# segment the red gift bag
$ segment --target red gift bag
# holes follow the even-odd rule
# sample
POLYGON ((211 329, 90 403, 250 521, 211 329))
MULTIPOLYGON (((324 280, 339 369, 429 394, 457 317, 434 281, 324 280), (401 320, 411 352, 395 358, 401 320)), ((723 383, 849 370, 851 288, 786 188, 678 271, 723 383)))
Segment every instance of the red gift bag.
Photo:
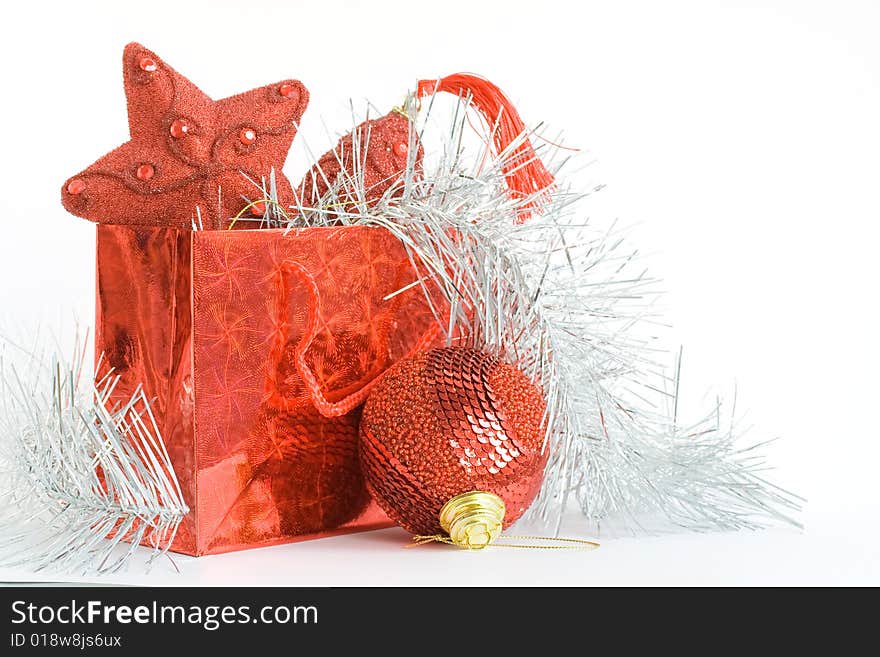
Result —
POLYGON ((97 246, 96 350, 102 367, 120 378, 113 397, 122 403, 141 384, 145 389, 190 510, 173 544, 173 551, 200 555, 387 526, 388 520, 369 498, 358 463, 357 440, 360 405, 373 383, 398 359, 433 342, 438 326, 419 285, 412 285, 418 278, 400 241, 383 229, 370 227, 325 227, 286 232, 279 230, 186 231, 174 228, 98 225, 97 246))

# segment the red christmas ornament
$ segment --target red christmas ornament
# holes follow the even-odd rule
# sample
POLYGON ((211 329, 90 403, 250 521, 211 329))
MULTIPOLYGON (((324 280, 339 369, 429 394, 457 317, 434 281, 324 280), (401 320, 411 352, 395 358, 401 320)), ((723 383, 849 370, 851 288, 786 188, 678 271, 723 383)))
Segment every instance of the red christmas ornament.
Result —
POLYGON ((62 202, 70 212, 99 223, 171 226, 189 228, 198 206, 206 226, 219 227, 247 205, 245 199, 260 195, 242 173, 258 181, 274 170, 280 204, 287 205, 293 201, 292 190, 281 169, 308 101, 308 93, 300 81, 287 80, 214 102, 197 87, 144 47, 133 42, 124 48, 123 67, 131 140, 108 154, 62 186, 62 202), (144 175, 143 162, 154 163, 152 174, 144 175))
MULTIPOLYGON (((410 120, 399 111, 395 110, 381 118, 363 122, 339 141, 334 149, 324 154, 306 175, 296 189, 301 204, 306 207, 315 207, 320 199, 339 179, 343 171, 350 177, 355 176, 355 170, 362 171, 366 201, 378 201, 393 185, 399 185, 395 192, 403 192, 399 183, 406 169, 410 135, 410 120), (353 135, 358 137, 356 148, 353 135)), ((416 168, 420 168, 424 150, 419 143, 415 159, 416 168)))
POLYGON ((546 462, 544 413, 546 405, 538 388, 517 368, 485 352, 467 347, 438 348, 397 363, 374 389, 366 403, 360 426, 362 463, 367 483, 377 502, 394 521, 414 534, 450 533, 456 543, 471 547, 485 547, 503 527, 518 519, 534 499, 540 487, 546 462), (490 527, 496 518, 498 527, 490 527))
MULTIPOLYGON (((366 202, 378 200, 391 188, 395 188, 393 195, 398 197, 399 184, 406 168, 410 144, 410 120, 402 110, 396 109, 380 119, 365 121, 340 140, 335 148, 325 153, 303 179, 296 190, 299 201, 304 207, 316 207, 321 197, 333 186, 337 184, 342 173, 352 177, 362 172, 366 202), (359 138, 355 149, 354 135, 359 138)), ((540 208, 555 179, 539 158, 529 139, 524 137, 526 126, 512 103, 498 86, 484 78, 471 74, 458 73, 441 78, 417 81, 416 96, 420 98, 442 91, 469 99, 470 107, 477 111, 491 131, 495 153, 506 155, 502 165, 510 194, 516 200, 528 199, 523 205, 518 218, 522 223, 540 208)), ((424 150, 416 137, 415 168, 420 171, 424 150)))

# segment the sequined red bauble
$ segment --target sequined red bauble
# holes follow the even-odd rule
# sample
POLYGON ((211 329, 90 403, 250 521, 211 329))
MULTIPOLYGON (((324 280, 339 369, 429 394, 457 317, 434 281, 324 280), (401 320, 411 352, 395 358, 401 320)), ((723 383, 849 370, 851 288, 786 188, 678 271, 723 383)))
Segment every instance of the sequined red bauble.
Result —
POLYGON ((484 352, 467 347, 438 348, 398 363, 385 376, 367 399, 360 426, 362 466, 369 488, 382 509, 402 527, 415 534, 441 533, 438 517, 443 504, 455 496, 475 489, 499 494, 506 504, 505 527, 519 518, 532 502, 540 487, 548 451, 543 449, 545 403, 539 390, 519 369, 484 352))

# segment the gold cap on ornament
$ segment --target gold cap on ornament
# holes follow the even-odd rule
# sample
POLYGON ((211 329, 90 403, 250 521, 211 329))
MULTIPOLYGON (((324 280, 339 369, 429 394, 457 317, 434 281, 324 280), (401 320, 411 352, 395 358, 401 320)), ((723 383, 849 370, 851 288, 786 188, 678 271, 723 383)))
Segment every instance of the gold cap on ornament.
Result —
POLYGON ((496 540, 502 533, 506 508, 503 500, 494 493, 475 490, 455 496, 444 505, 439 514, 439 524, 446 534, 422 535, 413 535, 413 542, 406 547, 413 547, 433 542, 446 543, 470 550, 481 550, 491 545, 502 547, 532 549, 596 549, 600 544, 590 540, 558 537, 526 536, 508 536, 507 539, 520 539, 523 543, 500 542, 496 540))
POLYGON ((498 538, 502 531, 505 512, 505 504, 499 496, 485 491, 472 491, 455 496, 449 500, 440 511, 439 520, 441 527, 449 536, 452 543, 462 548, 475 550, 485 548, 498 538))

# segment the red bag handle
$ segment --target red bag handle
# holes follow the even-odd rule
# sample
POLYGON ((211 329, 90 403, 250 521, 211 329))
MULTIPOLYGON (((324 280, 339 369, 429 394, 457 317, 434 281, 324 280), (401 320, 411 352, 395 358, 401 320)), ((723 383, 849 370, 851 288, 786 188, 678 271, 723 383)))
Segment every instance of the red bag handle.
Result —
MULTIPOLYGON (((275 276, 275 288, 278 301, 276 322, 279 328, 270 351, 270 364, 267 382, 267 404, 282 411, 291 411, 296 402, 279 391, 278 366, 283 357, 288 337, 286 329, 289 306, 285 278, 291 274, 301 283, 309 298, 305 330, 294 350, 294 364, 305 385, 315 407, 324 417, 331 418, 345 415, 364 402, 374 386, 379 382, 387 369, 377 375, 359 389, 334 402, 327 399, 317 378, 311 370, 306 360, 306 353, 318 332, 318 310, 320 306, 320 294, 313 276, 304 266, 294 260, 286 260, 279 267, 275 276)), ((440 330, 439 324, 434 323, 422 336, 406 356, 420 352, 434 342, 440 330)), ((401 295, 393 303, 400 303, 401 295)))

